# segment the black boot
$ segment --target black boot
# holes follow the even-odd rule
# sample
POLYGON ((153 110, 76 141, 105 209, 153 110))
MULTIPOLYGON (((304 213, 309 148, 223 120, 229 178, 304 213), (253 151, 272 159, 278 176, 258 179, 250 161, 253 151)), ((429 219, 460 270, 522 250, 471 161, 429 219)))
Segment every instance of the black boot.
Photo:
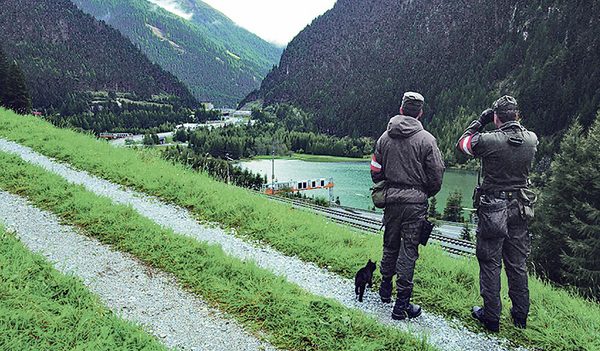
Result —
POLYGON ((397 320, 403 320, 407 318, 410 319, 415 318, 421 315, 421 308, 419 305, 413 304, 409 304, 409 307, 405 310, 401 309, 397 309, 395 305, 393 312, 392 313, 392 319, 397 320))
POLYGON ((390 303, 391 301, 391 296, 393 287, 392 286, 392 282, 393 276, 389 276, 391 277, 382 277, 382 281, 380 286, 379 289, 379 294, 382 302, 385 303, 390 303))
POLYGON ((421 307, 418 305, 414 305, 409 303, 411 294, 411 290, 407 292, 398 293, 398 295, 392 313, 392 319, 397 320, 403 320, 407 318, 411 319, 417 317, 421 315, 421 307))
POLYGON ((525 329, 526 327, 526 318, 517 318, 513 312, 513 308, 511 307, 510 311, 515 327, 522 329, 525 329))
POLYGON ((499 321, 490 321, 486 320, 484 316, 484 309, 477 306, 472 307, 472 316, 484 324, 484 327, 488 330, 495 333, 499 332, 499 321))

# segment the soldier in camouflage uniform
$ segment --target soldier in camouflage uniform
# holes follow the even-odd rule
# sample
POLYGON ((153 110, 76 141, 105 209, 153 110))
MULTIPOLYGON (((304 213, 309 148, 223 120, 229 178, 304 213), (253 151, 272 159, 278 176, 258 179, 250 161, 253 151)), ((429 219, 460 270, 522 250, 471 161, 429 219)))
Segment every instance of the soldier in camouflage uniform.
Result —
POLYGON ((473 317, 483 323, 485 328, 493 332, 498 332, 501 311, 500 284, 500 275, 503 261, 508 279, 509 295, 512 302, 511 314, 516 327, 525 328, 529 309, 529 296, 526 260, 530 252, 530 238, 527 225, 527 218, 533 216, 532 206, 535 201, 535 194, 528 189, 529 182, 528 176, 538 143, 536 134, 527 130, 518 122, 517 102, 512 96, 503 96, 494 103, 493 109, 486 109, 478 119, 472 122, 460 138, 457 147, 465 154, 481 158, 482 166, 482 183, 475 191, 474 200, 479 220, 476 233, 477 238, 476 253, 480 268, 480 292, 483 299, 483 308, 474 305, 472 312, 473 317), (488 132, 482 132, 483 128, 493 120, 498 129, 488 132))
POLYGON ((425 130, 418 119, 422 113, 423 97, 420 93, 406 92, 403 97, 400 114, 391 118, 385 131, 377 141, 371 164, 371 178, 376 183, 385 180, 388 187, 385 195, 383 254, 380 266, 382 281, 379 292, 383 302, 391 302, 393 276, 396 275, 397 298, 392 313, 392 318, 398 320, 418 317, 421 313, 421 307, 409 303, 412 294, 415 263, 418 257, 418 248, 420 236, 427 213, 428 198, 435 195, 441 188, 444 167, 435 138, 425 130))

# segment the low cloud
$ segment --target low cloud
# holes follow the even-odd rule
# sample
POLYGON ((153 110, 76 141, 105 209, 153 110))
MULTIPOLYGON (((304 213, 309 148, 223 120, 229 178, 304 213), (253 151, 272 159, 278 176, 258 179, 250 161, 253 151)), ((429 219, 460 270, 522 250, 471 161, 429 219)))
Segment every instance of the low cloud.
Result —
POLYGON ((180 4, 178 1, 174 0, 147 0, 150 2, 157 5, 166 10, 170 12, 188 20, 194 15, 191 13, 186 13, 182 8, 181 10, 180 4))

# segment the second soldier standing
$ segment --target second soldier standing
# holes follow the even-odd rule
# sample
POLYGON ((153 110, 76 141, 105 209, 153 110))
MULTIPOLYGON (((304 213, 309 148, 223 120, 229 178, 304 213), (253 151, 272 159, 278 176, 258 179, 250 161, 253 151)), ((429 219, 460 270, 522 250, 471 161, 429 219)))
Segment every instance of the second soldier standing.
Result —
POLYGON ((512 96, 503 96, 494 103, 493 109, 484 110, 479 119, 472 122, 460 138, 457 146, 465 154, 481 158, 482 182, 473 195, 478 216, 476 254, 480 268, 480 292, 483 299, 483 307, 474 306, 472 310, 473 317, 482 322, 485 328, 493 332, 498 332, 502 306, 500 294, 500 272, 504 261, 508 281, 509 295, 512 303, 511 313, 515 327, 525 328, 529 309, 529 296, 526 260, 530 252, 530 238, 526 221, 533 216, 532 206, 536 199, 535 194, 528 189, 529 183, 528 176, 538 143, 536 134, 527 130, 518 122, 517 102, 512 96), (492 122, 499 128, 489 132, 483 132, 483 127, 492 122))
POLYGON ((399 114, 390 119, 387 129, 377 141, 371 164, 371 176, 374 183, 385 180, 388 187, 385 199, 384 222, 383 255, 380 266, 382 281, 379 292, 382 302, 391 302, 393 276, 396 275, 397 298, 392 313, 392 318, 398 320, 418 317, 421 313, 421 306, 410 304, 413 287, 413 279, 415 264, 418 257, 419 238, 427 214, 428 198, 437 194, 441 188, 444 166, 435 138, 425 130, 418 119, 422 114, 424 99, 420 93, 408 92, 404 94, 399 114))

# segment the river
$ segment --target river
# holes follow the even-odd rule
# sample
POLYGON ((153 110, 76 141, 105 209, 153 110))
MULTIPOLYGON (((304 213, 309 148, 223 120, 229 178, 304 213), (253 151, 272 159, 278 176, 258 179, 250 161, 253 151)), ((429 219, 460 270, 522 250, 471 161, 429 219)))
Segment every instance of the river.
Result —
MULTIPOLYGON (((369 197, 370 193, 369 189, 373 184, 370 177, 370 161, 332 162, 313 162, 285 159, 274 159, 274 166, 275 182, 294 181, 301 181, 325 178, 333 178, 334 185, 333 190, 334 199, 339 197, 340 205, 370 210, 373 206, 369 197)), ((442 189, 436 197, 438 205, 437 210, 442 213, 448 196, 457 187, 462 193, 462 206, 468 208, 472 208, 472 192, 477 183, 477 172, 470 171, 447 169, 444 175, 442 189)), ((271 182, 273 164, 271 160, 259 160, 257 161, 241 162, 237 165, 256 173, 267 176, 268 181, 271 182)), ((303 191, 308 196, 329 198, 329 190, 322 189, 303 191)))

